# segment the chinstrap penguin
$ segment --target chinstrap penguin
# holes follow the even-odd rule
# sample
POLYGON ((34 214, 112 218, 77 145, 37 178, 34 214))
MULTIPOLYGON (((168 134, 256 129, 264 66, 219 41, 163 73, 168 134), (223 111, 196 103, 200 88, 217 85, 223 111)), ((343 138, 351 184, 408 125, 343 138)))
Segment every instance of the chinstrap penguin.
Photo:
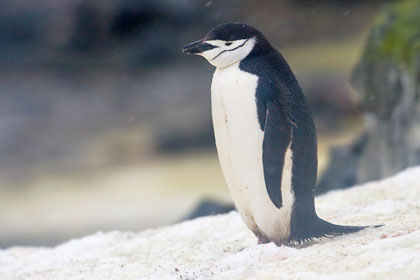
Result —
POLYGON ((305 97, 292 71, 284 58, 257 29, 242 23, 227 23, 216 26, 202 39, 185 45, 182 50, 185 54, 193 54, 202 56, 215 67, 211 88, 212 115, 216 144, 221 167, 235 205, 244 222, 257 237, 259 243, 273 242, 278 245, 287 244, 300 244, 314 238, 330 237, 358 231, 366 227, 336 225, 323 220, 317 216, 314 203, 314 191, 317 174, 317 140, 314 122, 305 97))

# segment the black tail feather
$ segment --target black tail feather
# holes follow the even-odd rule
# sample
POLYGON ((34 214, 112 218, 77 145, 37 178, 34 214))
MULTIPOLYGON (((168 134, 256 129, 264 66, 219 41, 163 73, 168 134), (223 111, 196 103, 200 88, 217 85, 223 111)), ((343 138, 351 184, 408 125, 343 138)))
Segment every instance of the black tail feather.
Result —
MULTIPOLYGON (((333 237, 346 234, 354 233, 359 231, 372 226, 346 226, 333 224, 326 221, 318 217, 316 218, 299 230, 292 232, 289 241, 290 244, 301 244, 307 241, 318 238, 324 238, 333 237)), ((373 227, 379 227, 380 225, 373 227)))
POLYGON ((289 244, 294 245, 300 245, 310 240, 337 236, 356 232, 372 226, 352 226, 336 225, 319 218, 316 212, 313 197, 297 196, 298 201, 295 202, 292 214, 290 228, 289 244))
POLYGON ((333 224, 319 218, 318 217, 318 222, 322 235, 319 237, 332 237, 336 236, 350 233, 354 233, 366 228, 367 226, 346 226, 333 224))

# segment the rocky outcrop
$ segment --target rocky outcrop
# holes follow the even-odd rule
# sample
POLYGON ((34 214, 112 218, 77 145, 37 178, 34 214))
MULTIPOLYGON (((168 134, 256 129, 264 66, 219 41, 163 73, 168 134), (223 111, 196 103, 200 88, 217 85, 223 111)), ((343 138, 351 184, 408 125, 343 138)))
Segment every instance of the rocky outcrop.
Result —
POLYGON ((420 194, 420 168, 414 168, 388 179, 345 190, 331 192, 326 195, 317 197, 317 209, 320 216, 332 222, 351 225, 385 224, 380 228, 369 228, 357 233, 314 242, 302 248, 284 247, 276 247, 273 243, 257 246, 257 240, 245 226, 236 211, 228 214, 196 219, 167 227, 144 231, 139 233, 119 232, 99 233, 79 239, 70 241, 53 248, 17 247, 6 250, 0 250, 0 279, 14 280, 49 279, 192 279, 405 279, 417 279, 420 265, 420 226, 418 219, 420 212, 419 204, 420 194))
POLYGON ((322 192, 332 188, 349 186, 355 183, 361 183, 386 177, 394 174, 408 167, 420 164, 420 47, 420 0, 408 0, 388 6, 376 19, 360 61, 353 74, 353 84, 358 91, 365 113, 366 133, 350 147, 333 151, 331 166, 319 183, 319 191, 322 192), (343 162, 347 162, 345 168, 336 168, 343 162))

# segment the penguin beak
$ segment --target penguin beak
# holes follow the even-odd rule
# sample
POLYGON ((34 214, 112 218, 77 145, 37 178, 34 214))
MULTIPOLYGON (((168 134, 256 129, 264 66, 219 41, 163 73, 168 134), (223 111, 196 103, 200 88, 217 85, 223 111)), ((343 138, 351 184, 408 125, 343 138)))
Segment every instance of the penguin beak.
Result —
POLYGON ((200 54, 205 51, 211 50, 212 49, 217 47, 207 43, 206 44, 203 40, 199 40, 187 44, 182 48, 182 52, 186 54, 200 54))

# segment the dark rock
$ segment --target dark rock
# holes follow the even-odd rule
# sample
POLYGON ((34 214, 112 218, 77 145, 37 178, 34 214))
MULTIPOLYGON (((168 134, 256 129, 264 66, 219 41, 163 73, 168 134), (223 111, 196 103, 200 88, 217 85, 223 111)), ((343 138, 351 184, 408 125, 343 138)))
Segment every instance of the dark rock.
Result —
POLYGON ((319 181, 316 190, 316 195, 324 193, 332 189, 342 189, 350 187, 356 184, 356 171, 360 160, 361 154, 364 149, 367 140, 366 135, 361 136, 354 144, 347 147, 338 148, 333 150, 331 154, 331 164, 328 169, 323 175, 319 181))
POLYGON ((181 220, 188 220, 193 219, 204 216, 222 214, 227 213, 233 210, 235 210, 235 208, 233 204, 228 204, 217 201, 207 199, 203 199, 196 207, 193 211, 183 219, 181 220))
POLYGON ((409 0, 388 6, 377 18, 365 48, 360 62, 354 72, 352 82, 359 92, 365 112, 366 124, 366 133, 363 141, 334 151, 332 160, 329 168, 319 183, 320 192, 326 190, 379 179, 392 175, 408 167, 420 164, 420 108, 419 104, 420 82, 420 0, 409 0), (342 166, 346 158, 349 164, 341 170, 337 170, 337 166, 342 166), (354 153, 354 149, 361 152, 354 153))

